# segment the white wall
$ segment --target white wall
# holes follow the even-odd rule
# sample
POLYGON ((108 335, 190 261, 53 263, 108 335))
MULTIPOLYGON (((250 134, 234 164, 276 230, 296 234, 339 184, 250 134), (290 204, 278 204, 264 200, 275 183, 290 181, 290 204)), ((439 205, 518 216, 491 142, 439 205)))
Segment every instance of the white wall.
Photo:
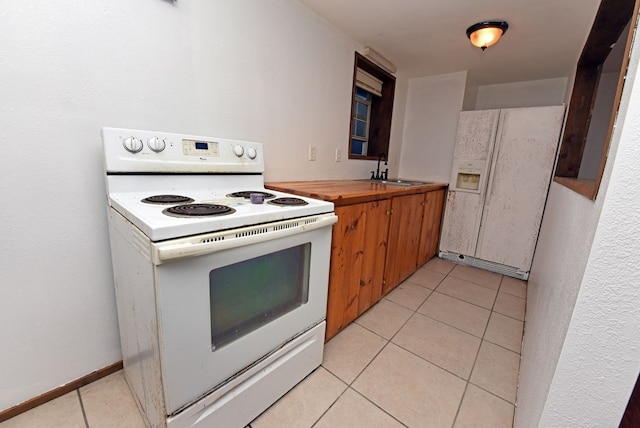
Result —
POLYGON ((450 174, 457 129, 458 113, 462 110, 465 88, 466 72, 459 72, 450 74, 410 79, 408 85, 407 106, 405 116, 402 148, 401 149, 399 175, 404 178, 448 182, 450 174))
POLYGON ((559 105, 565 103, 565 92, 567 84, 567 78, 559 78, 501 84, 478 86, 475 108, 477 110, 516 107, 531 107, 553 105, 559 105))
POLYGON ((640 233, 640 202, 639 191, 640 91, 637 71, 639 51, 634 49, 622 98, 617 126, 612 139, 608 160, 597 198, 594 202, 557 184, 552 185, 529 281, 524 339, 515 422, 518 427, 566 427, 617 426, 640 370, 640 313, 638 309, 640 276, 636 267, 640 249, 637 237, 640 233))
MULTIPOLYGON (((0 188, 6 199, 0 214, 1 233, 0 252, 3 273, 0 306, 0 411, 121 359, 109 253, 99 128, 103 126, 127 127, 255 140, 265 143, 267 179, 278 180, 366 177, 374 162, 346 161, 354 51, 357 45, 340 34, 295 0, 241 0, 177 2, 154 0, 59 2, 37 0, 4 4, 0 14, 1 100, 2 179, 0 188), (309 144, 317 145, 317 162, 306 160, 309 144), (343 163, 334 163, 334 148, 343 148, 343 163)), ((394 116, 392 147, 397 151, 402 134, 403 107, 394 116)))

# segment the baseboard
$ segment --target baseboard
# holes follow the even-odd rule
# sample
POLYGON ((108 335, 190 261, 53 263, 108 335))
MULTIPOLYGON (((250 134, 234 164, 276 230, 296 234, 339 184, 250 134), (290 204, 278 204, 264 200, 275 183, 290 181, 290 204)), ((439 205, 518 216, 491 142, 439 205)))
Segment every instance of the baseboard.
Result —
POLYGON ((123 361, 118 362, 90 373, 71 382, 42 394, 36 397, 4 410, 0 412, 0 423, 5 421, 54 399, 62 396, 83 386, 114 373, 123 368, 123 361))

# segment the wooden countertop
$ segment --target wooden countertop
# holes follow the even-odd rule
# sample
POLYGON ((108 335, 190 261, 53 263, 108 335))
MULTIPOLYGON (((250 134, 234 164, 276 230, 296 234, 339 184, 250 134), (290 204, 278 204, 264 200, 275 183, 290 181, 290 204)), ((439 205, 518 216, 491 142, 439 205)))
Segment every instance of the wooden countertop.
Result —
POLYGON ((364 180, 321 180, 313 181, 265 182, 265 188, 273 190, 296 194, 302 196, 333 202, 335 206, 340 206, 391 198, 397 196, 428 192, 446 188, 447 183, 432 183, 423 185, 405 186, 372 182, 364 180))

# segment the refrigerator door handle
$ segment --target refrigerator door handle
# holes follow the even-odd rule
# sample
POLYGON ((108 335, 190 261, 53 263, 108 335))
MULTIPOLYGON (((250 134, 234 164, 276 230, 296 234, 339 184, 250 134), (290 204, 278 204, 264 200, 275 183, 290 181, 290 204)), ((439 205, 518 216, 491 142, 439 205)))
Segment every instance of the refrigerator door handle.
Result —
POLYGON ((491 147, 488 159, 490 160, 490 167, 488 168, 487 185, 485 191, 481 196, 481 203, 485 208, 489 206, 493 186, 495 178, 495 170, 499 155, 504 132, 504 124, 506 112, 502 109, 499 114, 498 125, 498 129, 494 137, 494 141, 491 147))

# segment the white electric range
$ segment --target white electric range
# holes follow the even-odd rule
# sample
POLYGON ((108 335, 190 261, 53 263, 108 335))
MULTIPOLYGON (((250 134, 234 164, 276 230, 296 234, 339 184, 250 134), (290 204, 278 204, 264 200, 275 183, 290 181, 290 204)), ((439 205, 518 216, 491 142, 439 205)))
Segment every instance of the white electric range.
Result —
POLYGON ((140 409, 151 426, 188 427, 244 427, 322 362, 331 234, 331 227, 336 221, 332 203, 265 190, 263 149, 262 144, 217 138, 127 129, 103 128, 103 133, 111 247, 125 375, 140 409))

